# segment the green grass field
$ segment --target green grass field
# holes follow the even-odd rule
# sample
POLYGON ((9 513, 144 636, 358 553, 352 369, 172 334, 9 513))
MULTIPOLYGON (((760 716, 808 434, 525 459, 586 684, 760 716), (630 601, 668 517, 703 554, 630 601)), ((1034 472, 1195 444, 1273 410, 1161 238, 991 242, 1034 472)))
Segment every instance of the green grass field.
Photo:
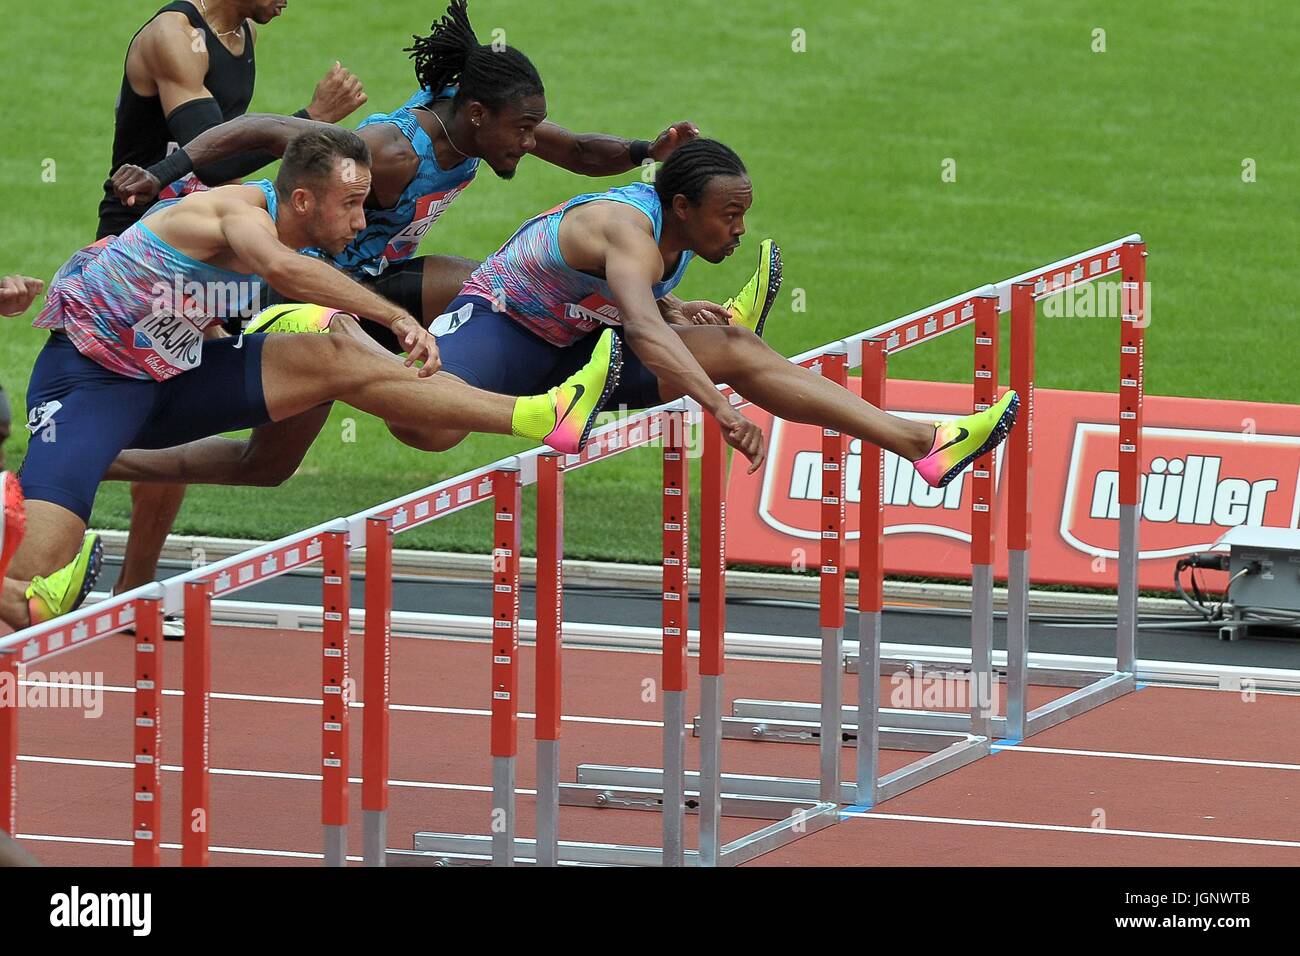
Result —
MULTIPOLYGON (((780 2, 686 0, 654 6, 598 0, 565 5, 473 0, 469 11, 483 42, 498 28, 535 61, 547 86, 551 118, 570 127, 649 138, 670 121, 689 119, 742 154, 757 186, 749 237, 776 236, 785 252, 787 290, 803 289, 807 311, 794 314, 786 293, 768 325, 772 346, 789 355, 972 288, 1135 231, 1149 241, 1152 320, 1146 379, 1151 393, 1284 402, 1295 401, 1297 199, 1300 153, 1293 98, 1300 85, 1300 33, 1280 27, 1291 13, 1286 2, 1099 2, 828 0, 797 11, 780 2), (956 160, 956 182, 940 179, 945 159, 956 160), (1253 159, 1257 181, 1243 182, 1243 161, 1253 159), (1097 28, 1105 31, 1105 52, 1093 52, 1097 28)), ((160 0, 46 0, 40 14, 11 19, 3 33, 0 270, 48 278, 73 250, 93 238, 96 207, 110 158, 112 115, 127 41, 160 0)), ((277 490, 196 489, 177 524, 180 532, 270 538, 386 500, 524 447, 516 441, 478 437, 439 457, 404 449, 374 420, 340 407, 296 477, 277 490), (356 419, 356 442, 344 442, 347 418, 356 419)), ((371 103, 346 123, 403 103, 415 85, 402 47, 444 9, 441 3, 400 0, 363 5, 294 0, 284 17, 260 30, 255 111, 290 112, 306 104, 316 81, 337 57, 364 79, 371 103)), ((567 549, 572 557, 657 560, 658 467, 653 453, 641 451, 574 476, 569 483, 567 549)), ((528 159, 513 183, 485 175, 434 228, 422 249, 479 257, 491 252, 525 217, 598 184, 528 159)), ((1114 321, 1057 318, 1039 325, 1038 383, 1044 387, 1113 390, 1117 369, 1114 321)), ((894 376, 967 381, 971 336, 957 334, 892 362, 894 376)), ((42 335, 14 318, 0 336, 0 378, 19 407, 42 335)), ((483 551, 487 515, 467 515, 403 536, 403 546, 483 551)), ((751 244, 722 266, 695 265, 681 292, 723 300, 752 269, 751 244)), ((125 527, 130 508, 126 487, 106 485, 93 518, 98 527, 125 527)), ((10 468, 23 457, 21 434, 9 448, 10 468)))

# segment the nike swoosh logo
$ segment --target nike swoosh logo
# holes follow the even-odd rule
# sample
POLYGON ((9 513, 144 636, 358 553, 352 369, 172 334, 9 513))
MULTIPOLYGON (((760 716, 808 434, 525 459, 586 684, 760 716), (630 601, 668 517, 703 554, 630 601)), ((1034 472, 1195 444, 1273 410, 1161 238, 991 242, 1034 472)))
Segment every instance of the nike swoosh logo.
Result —
POLYGON ((241 332, 239 337, 233 348, 238 350, 242 349, 242 345, 244 340, 244 333, 241 332))
POLYGON ((568 407, 561 416, 557 419, 555 427, 557 430, 571 412, 576 405, 582 398, 585 393, 585 387, 581 384, 575 384, 575 394, 568 407))
POLYGON ((969 431, 963 427, 959 427, 959 435, 930 454, 937 454, 949 448, 966 440, 969 436, 969 431))

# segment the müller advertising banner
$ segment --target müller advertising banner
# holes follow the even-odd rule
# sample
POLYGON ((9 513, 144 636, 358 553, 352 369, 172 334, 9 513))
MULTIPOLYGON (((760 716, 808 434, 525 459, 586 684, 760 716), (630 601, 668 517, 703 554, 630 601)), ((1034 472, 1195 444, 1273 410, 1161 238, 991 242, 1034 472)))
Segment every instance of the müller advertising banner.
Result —
MULTIPOLYGON (((1209 547, 1226 529, 1241 525, 1300 528, 1300 406, 1146 396, 1144 406, 1139 583, 1144 589, 1171 589, 1176 555, 1209 547)), ((1118 496, 1116 394, 1037 389, 1031 496, 1031 578, 1035 582, 1117 587, 1118 496)), ((820 538, 820 428, 777 421, 753 406, 746 410, 770 435, 768 462, 753 476, 734 466, 730 475, 727 556, 730 562, 801 568, 816 567, 820 538)), ((970 469, 941 491, 928 487, 907 461, 887 452, 884 457, 885 563, 888 574, 969 578, 970 469)), ((887 393, 890 412, 924 421, 970 413, 970 385, 890 380, 887 393)), ((846 467, 849 568, 857 566, 862 442, 853 440, 846 467)), ((995 458, 998 487, 995 576, 1006 578, 1005 444, 995 458)), ((860 392, 861 380, 853 378, 849 386, 860 392)))

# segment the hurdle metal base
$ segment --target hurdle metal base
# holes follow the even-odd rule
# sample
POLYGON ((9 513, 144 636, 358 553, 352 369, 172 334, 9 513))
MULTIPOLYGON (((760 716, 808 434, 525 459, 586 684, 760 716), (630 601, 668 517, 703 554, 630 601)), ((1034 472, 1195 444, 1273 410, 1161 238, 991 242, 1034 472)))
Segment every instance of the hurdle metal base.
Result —
MULTIPOLYGON (((816 803, 796 810, 793 815, 722 846, 719 855, 719 865, 732 866, 743 864, 802 837, 833 825, 839 821, 839 805, 831 803, 816 803)), ((421 865, 444 866, 469 865, 484 866, 492 864, 492 840, 489 836, 419 832, 414 835, 414 851, 389 851, 390 865, 421 865)), ((665 862, 662 849, 627 845, 559 841, 559 866, 661 866, 665 862)), ((537 841, 529 838, 516 838, 513 842, 514 865, 537 865, 537 841)), ((699 851, 687 849, 683 853, 683 866, 701 866, 699 851)))
MULTIPOLYGON (((891 734, 900 734, 906 731, 934 732, 963 737, 970 736, 970 714, 966 712, 941 712, 915 711, 881 708, 879 712, 881 725, 888 725, 891 734)), ((817 703, 744 699, 737 699, 733 704, 733 719, 750 719, 765 723, 794 722, 816 725, 820 707, 817 703)), ((857 705, 844 705, 841 712, 843 724, 858 728, 858 711, 857 705)), ((1004 736, 1005 718, 996 717, 992 720, 994 737, 1004 736)), ((925 749, 913 747, 899 747, 890 749, 925 749)), ((886 730, 881 728, 883 748, 886 730)), ((763 739, 760 735, 746 739, 763 739)))
MULTIPOLYGON (((881 777, 877 789, 877 803, 920 786, 991 753, 991 742, 988 738, 964 735, 957 742, 881 777)), ((663 771, 656 768, 621 767, 604 765, 579 765, 577 777, 587 793, 626 792, 635 794, 646 800, 637 809, 657 809, 647 795, 662 795, 663 771)), ((742 805, 743 798, 762 798, 773 800, 815 802, 819 800, 821 785, 819 780, 770 776, 726 773, 721 775, 724 802, 730 800, 742 805)), ((856 805, 858 792, 856 782, 843 782, 839 789, 839 804, 856 805)), ((699 773, 689 770, 686 775, 686 787, 699 789, 699 773)), ((572 791, 562 794, 562 802, 567 802, 572 791)), ((583 802, 588 806, 601 804, 583 802)))
POLYGON ((1031 711, 1027 714, 1024 739, 1125 695, 1136 689, 1136 679, 1132 673, 1116 673, 1031 711))
MULTIPOLYGON (((913 674, 919 668, 922 674, 933 676, 949 673, 956 679, 967 678, 972 670, 971 661, 955 659, 948 660, 928 659, 921 661, 910 658, 890 657, 880 660, 879 670, 880 676, 891 676, 901 673, 913 674)), ((1030 678, 1028 684, 1041 686, 1084 687, 1113 672, 1113 671, 1044 667, 1035 665, 1028 668, 1030 678)), ((857 675, 860 671, 858 655, 847 655, 844 660, 845 673, 857 675)), ((993 674, 1000 681, 1008 681, 1008 669, 1005 663, 993 663, 993 674)))
MULTIPOLYGON (((820 722, 812 720, 784 720, 761 717, 732 717, 722 717, 722 736, 727 739, 771 741, 787 743, 820 744, 822 735, 820 722)), ((939 752, 971 735, 957 731, 896 729, 883 727, 878 730, 880 749, 928 753, 939 752)), ((847 707, 841 712, 840 738, 841 746, 858 746, 857 708, 852 708, 852 721, 847 707)), ((698 717, 695 730, 697 737, 699 721, 698 717)))
MULTIPOLYGON (((662 811, 664 805, 663 790, 649 787, 578 783, 561 783, 560 788, 560 804, 566 806, 652 811, 662 811)), ((773 821, 784 819, 799 811, 812 809, 817 801, 810 799, 784 798, 725 793, 720 794, 722 816, 773 821)), ((685 789, 684 794, 684 813, 698 815, 703 807, 699 790, 685 789)), ((698 784, 701 780, 697 773, 690 778, 698 784)))
MULTIPOLYGON (((787 742, 815 742, 820 736, 819 705, 815 703, 737 699, 733 704, 733 717, 723 719, 724 736, 739 739, 787 742)), ((1096 675, 1071 693, 1031 711, 1025 721, 1024 739, 1136 690, 1136 676, 1126 673, 1114 673, 1096 680, 1096 675)), ((961 712, 905 711, 881 708, 881 720, 901 729, 881 730, 881 746, 885 749, 926 750, 924 740, 904 731, 969 735, 972 726, 970 714, 961 712), (908 746, 891 746, 890 739, 908 746)), ((843 738, 845 746, 856 746, 858 707, 845 704, 841 712, 843 738)), ((1008 739, 1009 733, 1006 717, 996 716, 991 721, 993 739, 1008 739)))

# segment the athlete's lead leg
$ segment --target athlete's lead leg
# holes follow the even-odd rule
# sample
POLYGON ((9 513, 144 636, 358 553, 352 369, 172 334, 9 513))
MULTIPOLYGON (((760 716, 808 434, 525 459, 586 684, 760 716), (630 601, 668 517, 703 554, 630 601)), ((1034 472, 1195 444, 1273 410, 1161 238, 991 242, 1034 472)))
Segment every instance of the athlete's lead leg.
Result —
MULTIPOLYGON (((914 461, 926 455, 932 449, 934 426, 891 415, 806 369, 790 362, 747 329, 733 326, 700 326, 675 329, 707 374, 716 382, 729 384, 745 398, 781 419, 833 428, 914 461)), ((664 393, 664 401, 680 397, 664 393)))

